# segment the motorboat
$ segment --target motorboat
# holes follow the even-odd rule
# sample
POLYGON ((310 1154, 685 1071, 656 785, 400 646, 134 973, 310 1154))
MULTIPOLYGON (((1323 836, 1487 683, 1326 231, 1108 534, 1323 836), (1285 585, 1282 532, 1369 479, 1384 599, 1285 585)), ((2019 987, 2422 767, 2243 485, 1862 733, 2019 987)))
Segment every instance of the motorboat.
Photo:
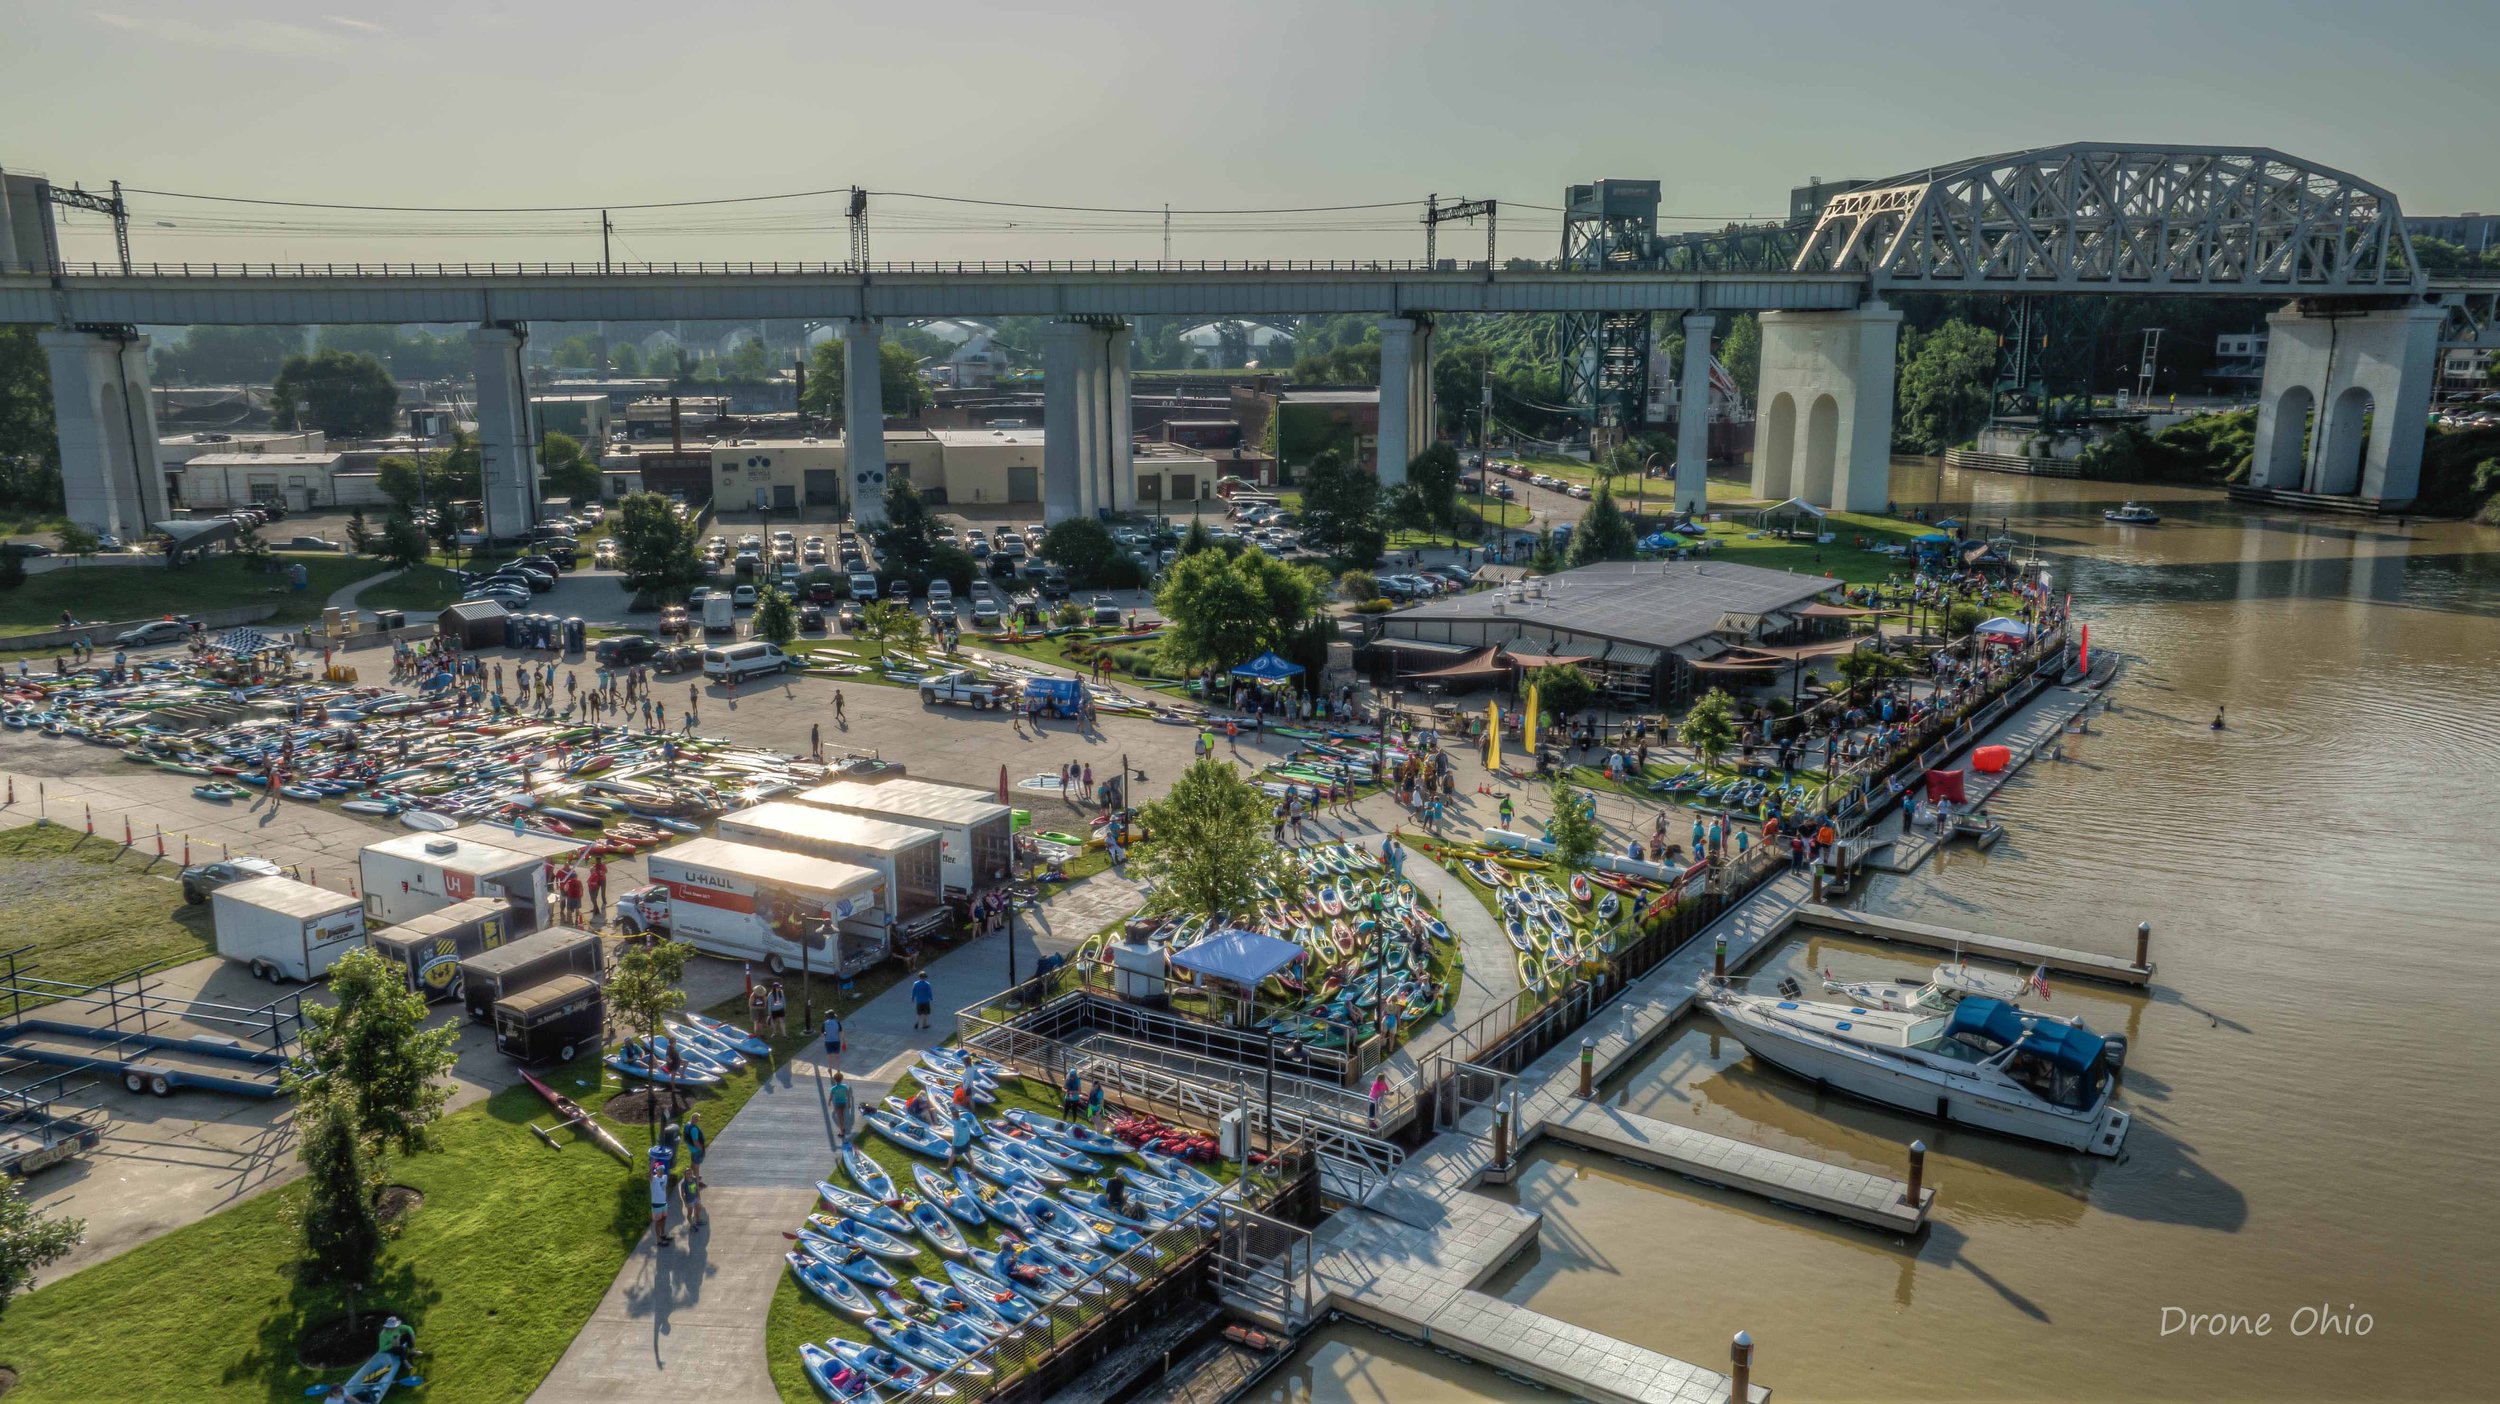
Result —
MULTIPOLYGON (((1824 990, 1853 1004, 1893 1011, 1921 1010, 1936 1013, 1947 1012, 1964 997, 1976 995, 2013 1003, 2036 993, 2040 986, 2021 976, 1978 969, 1960 961, 1935 966, 1925 982, 1906 979, 1845 981, 1836 977, 1827 968, 1821 972, 1824 990)), ((1781 984, 1783 993, 1793 997, 1799 992, 1792 979, 1781 984)))
POLYGON ((2118 1154, 2132 1117, 2112 1103, 2126 1047, 2123 1037, 2103 1037, 2076 1020, 2055 1019, 1985 995, 1964 995, 1947 1012, 1919 1009, 1900 1010, 1742 993, 1708 976, 1699 989, 1702 1003, 1753 1057, 1799 1077, 1895 1108, 1999 1133, 2109 1156, 2118 1154))
POLYGON ((2131 501, 2119 508, 2106 510, 2103 515, 2106 521, 2122 524, 2157 524, 2161 519, 2160 515, 2152 509, 2139 503, 2131 501))

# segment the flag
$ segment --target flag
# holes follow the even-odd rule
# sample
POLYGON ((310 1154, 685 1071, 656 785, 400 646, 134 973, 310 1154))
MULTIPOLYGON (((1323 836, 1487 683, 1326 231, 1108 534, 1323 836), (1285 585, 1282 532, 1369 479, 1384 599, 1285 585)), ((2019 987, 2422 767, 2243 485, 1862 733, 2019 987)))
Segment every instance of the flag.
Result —
POLYGON ((1498 702, 1490 702, 1488 706, 1488 740, 1487 767, 1489 771, 1498 771, 1501 766, 1500 715, 1498 702))
POLYGON ((1537 740, 1536 736, 1540 712, 1536 684, 1531 682, 1527 691, 1522 717, 1523 731, 1522 749, 1524 754, 1533 757, 1536 752, 1537 740))
POLYGON ((2089 628, 2088 623, 2081 626, 2078 656, 2078 670, 2088 676, 2089 670, 2088 652, 2089 648, 2089 628))
POLYGON ((2051 997, 2051 991, 2045 965, 2043 964, 2035 970, 2031 983, 2041 1000, 2046 1003, 2051 997))

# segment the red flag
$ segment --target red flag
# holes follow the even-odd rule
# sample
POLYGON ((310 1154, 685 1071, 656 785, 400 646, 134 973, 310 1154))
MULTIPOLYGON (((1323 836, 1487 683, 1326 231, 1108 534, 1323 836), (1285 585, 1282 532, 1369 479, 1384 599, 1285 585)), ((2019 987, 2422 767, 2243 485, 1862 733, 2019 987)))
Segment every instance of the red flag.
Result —
POLYGON ((2081 626, 2078 659, 2078 670, 2088 675, 2089 669, 2088 651, 2089 647, 2089 628, 2088 623, 2081 626))

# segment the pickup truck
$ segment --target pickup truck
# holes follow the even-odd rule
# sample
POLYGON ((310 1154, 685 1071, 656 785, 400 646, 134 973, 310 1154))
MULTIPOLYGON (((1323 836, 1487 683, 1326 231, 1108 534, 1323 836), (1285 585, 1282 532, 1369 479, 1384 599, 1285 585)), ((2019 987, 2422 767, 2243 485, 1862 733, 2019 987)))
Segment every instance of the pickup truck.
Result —
POLYGON ((966 704, 978 709, 987 709, 1000 705, 1003 690, 994 684, 978 680, 968 672, 959 670, 923 679, 919 686, 920 697, 924 705, 946 702, 966 704))

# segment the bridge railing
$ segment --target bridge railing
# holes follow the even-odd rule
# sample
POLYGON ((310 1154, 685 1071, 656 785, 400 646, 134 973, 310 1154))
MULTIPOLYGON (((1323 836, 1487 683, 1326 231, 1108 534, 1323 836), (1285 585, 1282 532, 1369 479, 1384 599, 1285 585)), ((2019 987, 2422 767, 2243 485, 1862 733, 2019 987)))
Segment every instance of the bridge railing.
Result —
MULTIPOLYGON (((1489 267, 1482 260, 1211 260, 1093 259, 1089 260, 922 261, 865 264, 792 262, 477 262, 445 263, 336 262, 312 263, 134 262, 126 273, 118 262, 63 263, 57 271, 62 276, 88 279, 389 277, 394 278, 568 277, 603 278, 714 276, 863 277, 924 275, 1233 274, 1237 275, 1381 273, 1484 276, 1489 267)), ((50 276, 56 271, 40 263, 0 262, 0 274, 50 276)), ((1576 269, 1599 276, 1611 273, 1656 275, 1657 269, 1576 269)), ((1543 263, 1525 271, 1548 271, 1543 263)))

